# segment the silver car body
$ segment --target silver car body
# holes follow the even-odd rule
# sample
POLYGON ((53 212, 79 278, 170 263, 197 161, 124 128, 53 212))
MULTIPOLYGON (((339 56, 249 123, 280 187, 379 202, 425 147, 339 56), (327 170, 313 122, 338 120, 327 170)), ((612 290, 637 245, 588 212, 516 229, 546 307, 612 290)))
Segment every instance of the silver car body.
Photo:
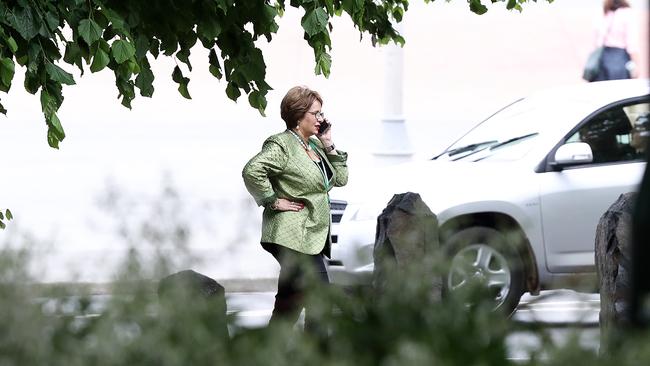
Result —
POLYGON ((596 226, 600 217, 621 193, 636 190, 645 168, 645 161, 637 160, 606 164, 589 164, 559 171, 549 170, 555 152, 577 128, 599 111, 621 101, 640 99, 647 103, 650 88, 647 79, 574 85, 543 91, 512 104, 477 126, 447 150, 480 142, 483 135, 488 141, 496 138, 501 142, 524 136, 501 149, 480 149, 471 156, 455 161, 444 153, 436 159, 403 164, 376 171, 363 177, 355 177, 352 171, 349 187, 333 194, 332 199, 340 204, 332 210, 335 218, 332 231, 334 240, 329 268, 333 283, 345 285, 367 283, 374 268, 372 254, 375 238, 376 218, 395 193, 416 192, 437 216, 441 227, 459 217, 475 215, 498 215, 514 220, 525 236, 531 255, 532 282, 528 279, 527 290, 536 293, 539 289, 557 287, 557 280, 569 276, 594 272, 594 246, 596 226))

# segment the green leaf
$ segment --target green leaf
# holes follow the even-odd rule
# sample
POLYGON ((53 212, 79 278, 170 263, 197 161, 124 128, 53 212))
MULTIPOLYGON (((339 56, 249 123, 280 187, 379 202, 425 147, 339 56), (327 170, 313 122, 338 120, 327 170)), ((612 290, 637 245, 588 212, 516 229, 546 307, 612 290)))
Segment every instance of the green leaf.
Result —
POLYGON ((66 63, 74 65, 77 65, 80 70, 83 71, 82 54, 81 48, 80 48, 78 43, 74 42, 69 42, 66 46, 65 52, 63 58, 66 63))
POLYGON ((38 75, 34 72, 27 71, 25 74, 24 87, 29 93, 34 94, 36 93, 41 86, 40 77, 39 79, 38 75))
POLYGON ((174 70, 173 68, 172 79, 172 80, 177 83, 181 83, 183 78, 183 76, 182 72, 178 66, 175 66, 174 70))
POLYGON ((10 210, 8 209, 6 209, 6 214, 5 214, 7 219, 10 220, 14 219, 13 218, 13 216, 10 210))
POLYGON ((403 18, 404 13, 404 9, 400 7, 395 7, 392 12, 392 15, 394 19, 398 22, 401 22, 403 18))
MULTIPOLYGON (((334 5, 332 0, 326 0, 325 3, 327 9, 327 13, 331 15, 332 14, 334 13, 334 5)), ((275 18, 275 15, 274 16, 275 18)))
POLYGON ((141 96, 150 97, 153 95, 154 91, 153 83, 154 79, 154 75, 149 67, 143 67, 141 71, 138 75, 135 80, 135 86, 139 88, 141 96))
POLYGON ((133 45, 129 42, 125 40, 116 40, 111 46, 111 53, 113 57, 118 64, 121 64, 135 55, 135 49, 133 45))
POLYGON ((393 40, 395 44, 401 46, 399 47, 404 47, 405 43, 405 39, 401 36, 397 35, 398 36, 395 36, 393 40))
POLYGON ((59 18, 55 15, 57 14, 48 11, 45 15, 45 20, 50 31, 55 31, 59 26, 59 18))
POLYGON ((120 77, 126 80, 130 80, 133 75, 133 71, 132 73, 130 66, 129 68, 129 63, 128 61, 119 65, 115 71, 116 71, 116 73, 120 75, 120 77))
POLYGON ((9 88, 13 79, 15 72, 15 66, 14 61, 10 58, 2 58, 0 61, 0 80, 5 87, 9 88))
POLYGON ((4 114, 5 116, 7 113, 7 111, 1 103, 0 104, 0 113, 4 114))
POLYGON ((210 65, 209 68, 209 72, 218 79, 221 79, 222 77, 221 69, 213 65, 210 65))
POLYGON ((146 57, 147 52, 150 48, 150 44, 148 38, 141 34, 137 37, 136 42, 136 58, 139 59, 146 57))
POLYGON ((102 39, 106 41, 107 41, 111 40, 117 36, 117 34, 115 30, 112 26, 113 25, 108 25, 104 30, 102 35, 102 39))
POLYGON ((48 145, 53 148, 58 149, 59 147, 58 145, 60 141, 56 136, 54 133, 53 129, 50 127, 48 130, 47 135, 48 145))
POLYGON ((327 29, 326 29, 329 17, 323 8, 316 8, 308 13, 302 18, 301 24, 306 33, 311 37, 321 32, 327 32, 327 29))
POLYGON ((324 52, 323 52, 318 55, 317 63, 314 70, 317 75, 322 73, 325 77, 328 77, 330 73, 331 65, 332 62, 331 57, 328 53, 324 52))
POLYGON ((27 67, 29 71, 35 72, 40 66, 43 62, 43 55, 44 51, 40 44, 36 42, 31 42, 28 46, 27 54, 28 58, 28 63, 27 67))
POLYGON ((126 30, 125 25, 126 24, 124 20, 119 14, 112 10, 105 7, 101 7, 103 8, 101 10, 104 15, 111 23, 114 29, 118 31, 124 31, 126 30))
POLYGON ((42 110, 46 118, 46 121, 50 119, 52 115, 54 115, 58 108, 56 100, 50 96, 50 95, 46 90, 42 90, 41 93, 40 98, 42 110))
POLYGON ((103 39, 101 39, 96 45, 99 47, 96 47, 102 49, 105 53, 110 54, 111 51, 109 43, 103 39))
POLYGON ((189 79, 187 79, 187 82, 181 83, 178 88, 178 90, 182 96, 186 98, 187 99, 192 99, 189 93, 188 89, 188 85, 189 79))
POLYGON ((249 94, 248 98, 249 102, 250 105, 258 110, 262 116, 265 116, 265 112, 264 112, 267 105, 267 103, 266 99, 262 93, 258 91, 254 91, 249 94))
POLYGON ((0 211, 0 220, 4 220, 4 213, 3 215, 2 211, 0 211))
MULTIPOLYGON (((116 80, 116 84, 120 93, 120 96, 122 96, 122 100, 121 104, 127 108, 131 109, 131 102, 135 96, 135 85, 133 81, 125 78, 123 76, 120 72, 120 74, 116 73, 117 76, 116 80)), ((120 69, 121 68, 126 65, 121 65, 120 69)))
POLYGON ((470 10, 475 13, 479 15, 481 15, 487 12, 487 7, 482 4, 480 0, 469 0, 470 4, 470 10))
POLYGON ((188 66, 189 71, 192 71, 192 67, 190 62, 189 59, 190 54, 190 50, 189 48, 185 48, 183 47, 176 53, 176 57, 182 62, 188 66))
POLYGON ((132 60, 130 60, 126 62, 126 64, 130 72, 134 74, 138 74, 141 70, 141 69, 138 63, 132 60))
POLYGON ((97 72, 103 69, 107 66, 110 61, 110 59, 109 54, 104 51, 103 49, 99 48, 98 48, 93 57, 93 61, 90 67, 91 72, 97 72))
POLYGON ((173 81, 179 84, 178 90, 182 96, 188 99, 191 99, 191 97, 188 90, 188 84, 190 80, 189 78, 184 77, 179 67, 177 66, 176 66, 173 71, 172 76, 173 81))
POLYGON ((28 61, 28 57, 26 54, 22 54, 22 55, 16 57, 16 63, 17 63, 21 66, 25 66, 25 65, 28 61))
POLYGON ((63 84, 70 85, 74 85, 75 83, 73 76, 58 66, 50 62, 48 62, 45 66, 46 71, 52 80, 56 81, 63 84))
POLYGON ((40 26, 37 25, 33 16, 32 11, 30 6, 25 8, 20 8, 8 14, 8 18, 9 22, 23 38, 27 41, 31 40, 33 38, 38 34, 40 26))
POLYGON ((56 102, 58 107, 59 106, 61 105, 64 99, 63 95, 62 94, 62 86, 63 85, 58 82, 51 80, 47 80, 43 87, 56 102))
POLYGON ((90 19, 84 19, 79 22, 78 31, 81 36, 88 45, 92 45, 96 41, 100 39, 102 34, 102 29, 94 20, 90 19))
POLYGON ((5 40, 7 45, 12 53, 14 53, 17 51, 18 47, 16 42, 14 38, 10 36, 5 40))
MULTIPOLYGON (((242 74, 249 80, 260 80, 264 79, 265 75, 266 68, 262 52, 258 48, 254 48, 249 51, 246 60, 246 62, 241 65, 239 69, 242 74)), ((240 83, 241 86, 244 83, 240 83)))
POLYGON ((215 39, 220 35, 222 30, 221 25, 214 17, 207 17, 197 24, 197 34, 206 38, 207 39, 215 39))
POLYGON ((214 49, 211 49, 209 55, 209 69, 210 73, 218 79, 222 79, 222 74, 221 67, 219 61, 219 60, 214 49))
POLYGON ((160 50, 160 41, 157 39, 153 39, 149 47, 149 52, 156 58, 158 57, 160 50))
POLYGON ((0 221, 0 229, 4 230, 6 228, 6 224, 3 223, 5 222, 0 221))
POLYGON ((229 98, 234 101, 235 101, 241 96, 241 92, 237 86, 233 83, 228 83, 227 87, 226 88, 226 93, 229 98))
MULTIPOLYGON (((61 58, 61 55, 59 51, 58 45, 48 38, 44 40, 39 40, 38 44, 41 52, 44 54, 46 59, 51 60, 57 60, 61 58)), ((35 41, 31 43, 36 43, 35 41)))
POLYGON ((214 1, 217 3, 218 8, 220 8, 223 12, 224 16, 225 15, 227 14, 228 6, 229 6, 226 2, 226 0, 218 0, 214 1))
MULTIPOLYGON (((59 140, 57 141, 62 141, 65 137, 65 133, 58 117, 55 113, 51 115, 49 119, 46 119, 50 128, 53 132, 54 136, 59 140)), ((49 134, 49 129, 48 132, 49 134)))

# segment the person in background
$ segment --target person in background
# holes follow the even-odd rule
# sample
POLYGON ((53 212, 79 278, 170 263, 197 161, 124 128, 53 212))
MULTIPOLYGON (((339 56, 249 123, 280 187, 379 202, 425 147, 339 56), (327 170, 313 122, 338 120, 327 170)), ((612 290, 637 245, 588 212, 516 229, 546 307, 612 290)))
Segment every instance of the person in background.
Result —
MULTIPOLYGON (((319 93, 303 86, 297 86, 290 89, 281 102, 281 116, 286 125, 286 130, 268 137, 264 142, 261 151, 251 158, 245 166, 242 173, 245 185, 257 204, 264 207, 262 223, 261 246, 280 263, 278 287, 270 324, 282 319, 293 323, 297 320, 304 305, 304 296, 307 284, 313 279, 323 284, 330 284, 323 256, 329 256, 330 244, 330 212, 328 191, 333 187, 346 185, 348 179, 347 154, 337 149, 332 140, 332 129, 321 110, 323 101, 319 93)), ((322 331, 313 317, 315 310, 305 308, 305 331, 322 331)))
POLYGON ((604 46, 600 62, 599 72, 594 81, 625 79, 633 78, 637 77, 638 73, 637 67, 638 63, 638 32, 636 26, 636 21, 633 10, 631 9, 627 0, 605 0, 603 4, 604 15, 598 24, 596 31, 596 46, 604 46))

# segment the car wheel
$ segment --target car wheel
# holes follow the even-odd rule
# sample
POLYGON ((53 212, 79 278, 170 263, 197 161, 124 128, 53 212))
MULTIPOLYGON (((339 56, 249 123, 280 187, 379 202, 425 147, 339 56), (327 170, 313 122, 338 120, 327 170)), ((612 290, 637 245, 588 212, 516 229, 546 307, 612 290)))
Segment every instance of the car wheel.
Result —
POLYGON ((484 227, 472 227, 460 231, 452 235, 445 243, 445 249, 449 262, 449 266, 444 284, 445 293, 451 293, 469 289, 473 286, 480 286, 494 303, 494 309, 502 311, 506 314, 511 314, 519 303, 520 298, 524 291, 524 278, 523 263, 520 257, 508 242, 505 235, 495 229, 484 227))

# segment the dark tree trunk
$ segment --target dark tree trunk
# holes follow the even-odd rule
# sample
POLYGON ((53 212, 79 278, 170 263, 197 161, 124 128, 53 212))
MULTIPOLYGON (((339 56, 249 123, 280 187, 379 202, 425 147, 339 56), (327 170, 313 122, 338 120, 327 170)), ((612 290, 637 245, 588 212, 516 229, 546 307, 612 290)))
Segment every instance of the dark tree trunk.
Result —
MULTIPOLYGON (((640 328, 647 328, 650 323, 650 222, 650 162, 646 168, 637 199, 633 220, 632 272, 632 276, 630 298, 629 317, 633 326, 640 328)), ((646 162, 650 161, 650 145, 646 150, 646 162)))

